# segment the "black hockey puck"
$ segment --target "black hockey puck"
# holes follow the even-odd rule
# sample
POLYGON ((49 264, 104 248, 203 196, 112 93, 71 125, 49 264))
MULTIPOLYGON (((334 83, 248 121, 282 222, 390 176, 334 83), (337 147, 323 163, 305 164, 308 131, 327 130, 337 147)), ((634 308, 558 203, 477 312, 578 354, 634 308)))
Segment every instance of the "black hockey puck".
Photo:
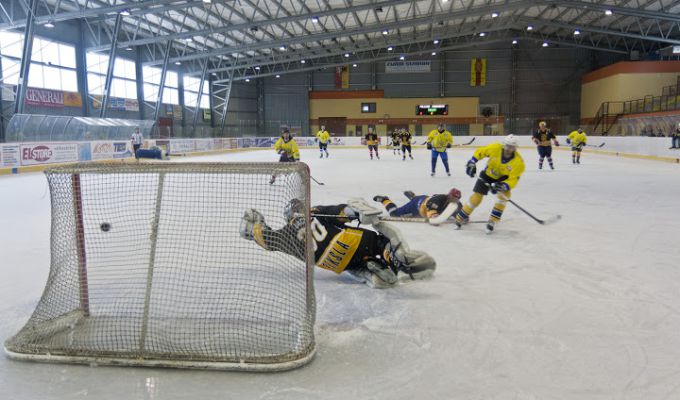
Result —
POLYGON ((100 228, 103 232, 107 232, 111 229, 111 225, 108 223, 106 222, 104 222, 100 224, 100 228))

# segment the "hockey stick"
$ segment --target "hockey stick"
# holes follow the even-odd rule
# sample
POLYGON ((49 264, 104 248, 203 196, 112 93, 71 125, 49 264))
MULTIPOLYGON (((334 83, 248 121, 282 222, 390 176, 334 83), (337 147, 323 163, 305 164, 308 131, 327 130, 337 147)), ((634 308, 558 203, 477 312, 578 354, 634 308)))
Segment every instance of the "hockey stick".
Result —
POLYGON ((312 176, 310 174, 310 179, 316 183, 321 186, 325 185, 326 184, 317 180, 312 176))
POLYGON ((516 203, 512 200, 504 197, 503 195, 502 198, 508 202, 513 205, 524 213, 538 223, 542 225, 545 225, 553 223, 561 219, 561 215, 557 215, 553 217, 549 218, 545 220, 539 219, 516 203))
MULTIPOLYGON (((408 222, 427 223, 430 221, 426 218, 422 217, 401 217, 383 216, 378 217, 381 221, 392 222, 408 222)), ((356 220, 359 218, 356 216, 334 215, 330 214, 311 214, 310 217, 327 218, 345 219, 352 220, 356 220)), ((469 221, 469 223, 486 223, 489 221, 476 220, 474 221, 469 221)), ((453 223, 453 218, 449 218, 445 223, 453 223)))
POLYGON ((454 145, 457 146, 466 146, 472 144, 476 139, 476 137, 474 137, 467 143, 460 144, 458 145, 454 145))
POLYGON ((601 148, 607 143, 602 142, 604 143, 602 143, 599 145, 592 145, 586 144, 586 146, 590 147, 594 147, 601 148))

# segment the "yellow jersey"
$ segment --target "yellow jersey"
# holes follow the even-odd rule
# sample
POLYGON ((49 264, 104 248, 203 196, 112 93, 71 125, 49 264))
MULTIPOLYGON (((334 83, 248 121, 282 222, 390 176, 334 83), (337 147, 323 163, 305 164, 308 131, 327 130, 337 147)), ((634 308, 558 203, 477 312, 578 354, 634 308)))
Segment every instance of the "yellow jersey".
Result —
POLYGON ((453 140, 452 135, 449 131, 445 130, 441 133, 435 129, 430 132, 426 141, 426 143, 430 143, 432 145, 432 149, 438 152, 442 152, 446 151, 448 145, 453 145, 453 140))
POLYGON ((277 152, 284 151, 289 158, 293 158, 296 160, 300 160, 300 155, 298 146, 294 139, 290 138, 287 142, 282 137, 277 140, 274 147, 277 152))
POLYGON ((567 137, 571 142, 572 146, 576 147, 582 144, 586 145, 587 141, 587 136, 584 132, 580 133, 577 131, 572 131, 567 137))
POLYGON ((323 131, 319 131, 316 135, 320 143, 325 144, 329 142, 330 140, 330 135, 328 131, 324 130, 323 131))
POLYGON ((514 156, 509 160, 503 160, 503 145, 500 143, 494 143, 477 149, 473 154, 474 159, 479 160, 485 158, 489 159, 486 167, 484 171, 487 176, 494 179, 498 179, 504 176, 508 177, 501 182, 505 182, 511 189, 516 186, 520 177, 523 173, 525 169, 525 165, 523 160, 519 153, 515 151, 514 156))

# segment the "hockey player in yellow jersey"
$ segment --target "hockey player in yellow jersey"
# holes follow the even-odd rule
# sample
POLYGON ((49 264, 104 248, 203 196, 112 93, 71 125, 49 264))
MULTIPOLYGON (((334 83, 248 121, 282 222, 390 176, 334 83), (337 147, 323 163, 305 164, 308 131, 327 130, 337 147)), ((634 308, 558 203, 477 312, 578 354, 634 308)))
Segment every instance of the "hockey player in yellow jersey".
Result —
POLYGON ((473 178, 476 176, 476 163, 485 158, 489 158, 486 167, 480 174, 468 202, 456 213, 456 228, 459 229, 468 222, 471 214, 489 191, 496 194, 498 198, 487 223, 487 233, 491 233, 501 218, 507 202, 511 195, 511 191, 517 184, 525 169, 524 161, 517 151, 519 140, 512 134, 504 138, 503 143, 494 143, 480 148, 475 151, 473 156, 466 165, 466 174, 473 178))
MULTIPOLYGON (((299 148, 297 144, 291 135, 289 129, 285 128, 281 136, 277 141, 274 146, 274 148, 280 156, 279 162, 292 162, 299 161, 300 157, 299 148)), ((273 175, 269 183, 272 184, 276 181, 276 175, 273 175)))
POLYGON ((329 155, 327 149, 330 141, 330 133, 326 130, 324 125, 321 125, 320 130, 317 132, 316 137, 319 143, 320 153, 320 158, 323 158, 324 151, 327 159, 329 155))
POLYGON ((571 144, 572 156, 572 164, 580 164, 580 159, 582 150, 587 144, 587 137, 584 131, 580 127, 579 129, 570 133, 567 137, 567 143, 571 144))
POLYGON ((437 128, 429 133, 426 141, 427 149, 432 150, 431 167, 431 176, 435 175, 437 159, 441 157, 443 163, 448 177, 450 174, 447 151, 453 144, 453 139, 451 133, 445 129, 443 124, 439 124, 437 128))

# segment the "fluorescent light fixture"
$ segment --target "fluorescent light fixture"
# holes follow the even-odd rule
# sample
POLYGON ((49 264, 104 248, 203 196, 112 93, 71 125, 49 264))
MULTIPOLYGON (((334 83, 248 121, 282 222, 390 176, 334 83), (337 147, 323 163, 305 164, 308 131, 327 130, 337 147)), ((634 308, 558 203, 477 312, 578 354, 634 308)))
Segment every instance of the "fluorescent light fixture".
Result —
POLYGON ((431 54, 432 56, 436 56, 438 54, 436 52, 432 52, 431 54))
POLYGON ((245 82, 250 82, 250 80, 251 79, 247 78, 246 77, 245 82))
POLYGON ((437 39, 436 38, 433 42, 435 45, 440 43, 441 42, 437 39))
POLYGON ((607 9, 606 11, 605 9, 605 15, 609 16, 613 14, 612 10, 607 9))
POLYGON ((515 38, 515 40, 512 40, 512 44, 514 45, 518 44, 518 42, 515 38))
POLYGON ((133 49, 133 48, 129 46, 124 49, 127 51, 132 51, 133 49))
POLYGON ((543 42, 542 45, 542 47, 548 47, 549 45, 549 43, 547 42, 543 42))
POLYGON ((387 35, 389 33, 388 30, 383 30, 382 33, 383 35, 387 35))
POLYGON ((43 25, 44 27, 49 28, 50 28, 50 29, 55 27, 54 23, 51 21, 49 21, 43 25))
POLYGON ((306 62, 304 59, 300 61, 301 64, 305 64, 306 62))
POLYGON ((255 66, 254 69, 258 71, 260 70, 260 66, 255 66))
POLYGON ((575 35, 579 35, 581 34, 580 30, 576 29, 573 34, 575 35))
POLYGON ((533 30, 533 26, 532 25, 528 25, 526 28, 526 30, 530 31, 533 30))
POLYGON ((350 55, 349 53, 345 53, 344 55, 347 59, 348 57, 349 59, 350 55))
POLYGON ((217 76, 217 74, 218 73, 214 72, 210 75, 215 76, 217 76))
POLYGON ((176 61, 175 64, 176 65, 181 65, 181 62, 180 61, 176 61))
POLYGON ((403 55, 398 58, 403 61, 404 59, 405 61, 405 55, 404 57, 403 55))
POLYGON ((500 14, 497 12, 492 12, 491 15, 492 18, 496 18, 499 17, 500 14))
POLYGON ((281 46, 280 45, 279 50, 283 51, 287 49, 286 48, 285 46, 281 46))
POLYGON ((125 16, 130 16, 130 11, 127 9, 125 9, 120 12, 120 15, 125 16))
POLYGON ((278 73, 275 77, 278 79, 279 77, 280 79, 280 75, 278 73))
POLYGON ((392 45, 391 47, 390 45, 387 49, 388 51, 392 51, 393 49, 392 45))
POLYGON ((478 36, 482 37, 486 36, 486 33, 484 32, 482 32, 478 34, 480 35, 478 36))
POLYGON ((355 62, 352 66, 355 68, 358 66, 355 62))

